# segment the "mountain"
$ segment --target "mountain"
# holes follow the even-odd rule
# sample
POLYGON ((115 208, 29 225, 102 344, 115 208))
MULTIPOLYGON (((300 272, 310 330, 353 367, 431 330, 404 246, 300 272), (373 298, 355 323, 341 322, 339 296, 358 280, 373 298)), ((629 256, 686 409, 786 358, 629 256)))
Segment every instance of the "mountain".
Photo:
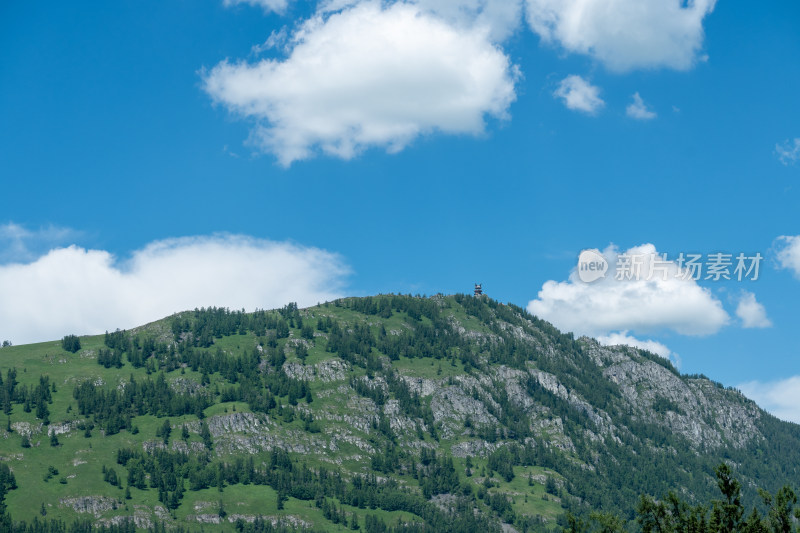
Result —
POLYGON ((582 517, 597 509, 633 521, 641 493, 659 497, 674 489, 690 505, 719 497, 714 469, 724 461, 741 483, 743 502, 756 504, 758 487, 775 493, 783 484, 800 485, 800 427, 774 418, 738 392, 701 376, 681 375, 665 358, 626 346, 606 347, 589 338, 575 339, 519 308, 483 297, 382 295, 338 300, 304 310, 292 304, 278 310, 249 313, 212 308, 180 313, 134 330, 0 349, 0 395, 6 420, 0 441, 0 494, 13 521, 51 520, 112 526, 121 531, 162 527, 210 531, 364 530, 369 531, 530 531, 560 529, 567 511, 582 517))

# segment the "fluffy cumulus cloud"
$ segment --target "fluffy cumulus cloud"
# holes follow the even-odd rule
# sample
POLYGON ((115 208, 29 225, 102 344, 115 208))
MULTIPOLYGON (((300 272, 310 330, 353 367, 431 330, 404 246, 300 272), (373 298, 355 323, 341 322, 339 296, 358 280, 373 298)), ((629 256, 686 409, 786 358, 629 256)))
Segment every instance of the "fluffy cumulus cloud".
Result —
POLYGON ((657 114, 654 112, 648 109, 643 100, 637 91, 633 96, 633 101, 626 107, 626 113, 628 117, 639 120, 650 120, 656 118, 657 114))
POLYGON ((558 87, 554 92, 554 96, 561 99, 566 107, 570 109, 583 112, 592 115, 596 114, 606 103, 599 97, 600 91, 599 87, 591 85, 587 80, 577 75, 569 75, 560 82, 558 87))
POLYGON ((760 406, 778 418, 800 424, 800 376, 794 376, 783 380, 768 382, 753 381, 741 384, 737 387, 748 397, 753 400, 760 406))
POLYGON ((452 134, 481 134, 487 117, 506 118, 509 106, 514 101, 517 70, 506 55, 491 41, 488 29, 478 27, 458 28, 412 4, 400 3, 384 7, 375 2, 365 2, 335 13, 319 14, 307 21, 292 35, 286 60, 265 59, 255 64, 225 61, 203 74, 204 88, 213 99, 238 115, 254 120, 251 140, 263 150, 274 153, 283 166, 312 156, 318 148, 328 154, 348 159, 369 147, 383 147, 392 153, 401 150, 419 136, 436 131, 452 134))
POLYGON ((740 298, 735 312, 737 317, 741 320, 742 327, 747 328, 767 328, 772 326, 772 323, 767 316, 766 311, 763 305, 757 301, 755 295, 749 291, 744 291, 740 298))
POLYGON ((800 138, 796 138, 792 140, 787 140, 781 144, 776 144, 775 150, 780 161, 785 165, 790 165, 800 160, 800 138))
POLYGON ((556 44, 571 52, 590 55, 615 71, 625 71, 638 68, 664 67, 682 70, 691 68, 701 56, 704 37, 703 21, 714 9, 716 0, 526 0, 528 25, 546 42, 556 44))
POLYGON ((800 235, 796 236, 781 236, 776 241, 776 259, 779 267, 785 269, 790 269, 799 280, 800 278, 800 235))
POLYGON ((130 328, 182 310, 212 306, 251 310, 281 306, 291 301, 306 306, 338 297, 347 269, 339 257, 323 250, 238 236, 219 236, 182 238, 155 242, 134 253, 130 259, 120 263, 107 251, 85 249, 74 246, 54 249, 31 263, 0 265, 0 336, 17 344, 55 339, 69 333, 94 334, 118 328, 130 328))
POLYGON ((617 248, 610 246, 601 253, 610 266, 605 276, 591 283, 581 281, 575 269, 566 282, 548 281, 542 286, 537 298, 528 303, 528 311, 551 322, 562 330, 594 336, 607 336, 611 332, 630 331, 636 334, 670 331, 685 335, 712 335, 731 320, 719 300, 706 288, 701 287, 674 262, 662 260, 651 243, 629 249, 622 255, 617 248), (624 279, 618 280, 617 273, 624 274, 624 279), (629 269, 623 265, 636 265, 629 269))
POLYGON ((243 4, 248 4, 253 6, 260 7, 267 12, 272 12, 281 13, 285 12, 288 6, 288 0, 223 0, 223 4, 227 7, 243 4))
POLYGON ((33 230, 12 222, 0 225, 0 263, 10 262, 29 261, 53 247, 64 243, 79 236, 79 232, 71 229, 52 225, 46 226, 33 230))

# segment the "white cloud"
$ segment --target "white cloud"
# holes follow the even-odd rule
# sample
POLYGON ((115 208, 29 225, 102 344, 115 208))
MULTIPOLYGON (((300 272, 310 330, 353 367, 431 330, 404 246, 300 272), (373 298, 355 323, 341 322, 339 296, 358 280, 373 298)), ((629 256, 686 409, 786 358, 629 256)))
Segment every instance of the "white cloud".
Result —
POLYGON ((261 7, 266 12, 284 13, 288 5, 288 0, 224 0, 223 5, 227 7, 243 4, 248 4, 257 7, 261 7))
POLYGON ((348 160, 368 147, 385 147, 390 153, 401 150, 419 136, 437 131, 452 134, 480 134, 485 130, 485 116, 506 118, 509 106, 515 99, 514 83, 518 73, 506 55, 491 42, 487 30, 456 28, 410 4, 400 3, 384 8, 372 1, 333 14, 318 15, 307 21, 292 35, 292 47, 285 61, 265 59, 255 64, 223 62, 203 74, 205 89, 213 99, 239 115, 253 119, 256 123, 251 139, 263 150, 274 153, 282 165, 312 157, 317 149, 348 160))
POLYGON ((795 276, 800 279, 800 235, 796 236, 783 236, 776 238, 776 258, 780 268, 792 270, 795 276))
POLYGON ((651 243, 628 249, 628 256, 640 256, 641 266, 639 279, 615 280, 618 250, 612 245, 602 252, 610 267, 605 277, 593 283, 582 283, 574 269, 567 282, 545 281, 536 299, 528 303, 528 311, 549 321, 562 330, 593 336, 606 335, 615 331, 629 331, 640 334, 670 330, 682 335, 706 335, 715 333, 730 321, 720 302, 709 290, 698 285, 694 280, 676 277, 680 270, 676 263, 668 261, 660 265, 652 260, 657 251, 651 243), (652 264, 654 268, 652 277, 649 270, 652 264))
POLYGON ((289 38, 288 32, 285 26, 278 30, 273 30, 265 41, 260 44, 253 45, 250 52, 252 56, 257 56, 271 49, 278 49, 285 46, 289 38))
POLYGON ((768 382, 752 381, 737 386, 742 393, 754 401, 761 407, 775 416, 783 420, 800 423, 800 376, 793 376, 783 380, 768 382))
POLYGON ((598 335, 597 340, 600 344, 608 346, 621 345, 625 345, 649 351, 662 357, 668 360, 672 353, 667 346, 659 342, 652 340, 643 340, 630 336, 626 330, 621 332, 615 332, 608 335, 598 335))
POLYGON ((647 120, 654 119, 657 115, 656 113, 648 109, 637 91, 633 96, 633 102, 627 106, 626 111, 627 116, 639 120, 647 120))
POLYGON ((599 96, 600 91, 599 87, 591 85, 588 81, 577 75, 570 75, 563 79, 554 93, 554 96, 562 99, 567 108, 574 110, 581 111, 590 114, 594 114, 606 104, 599 96))
POLYGON ((414 2, 427 11, 434 13, 461 27, 483 27, 488 29, 490 37, 494 41, 499 42, 505 39, 519 27, 522 14, 522 0, 517 0, 418 0, 414 2))
POLYGON ((785 165, 793 164, 799 160, 800 160, 800 138, 796 138, 792 140, 787 140, 782 144, 776 144, 775 149, 780 161, 785 165))
POLYGON ((716 0, 527 0, 527 19, 530 26, 545 42, 558 44, 568 51, 592 56, 614 71, 625 71, 638 68, 664 67, 682 70, 690 69, 698 59, 704 40, 703 19, 714 10, 716 0))
POLYGON ((0 263, 11 262, 29 261, 56 246, 78 237, 79 233, 72 229, 50 225, 41 227, 35 231, 18 224, 10 222, 0 226, 0 263))
POLYGON ((73 246, 53 250, 31 263, 0 266, 0 338, 10 340, 16 344, 55 339, 67 334, 95 334, 118 328, 130 328, 182 310, 212 306, 251 310, 281 306, 291 301, 306 306, 338 297, 347 269, 337 255, 319 249, 230 235, 193 237, 157 241, 134 253, 129 260, 119 263, 106 251, 85 249, 73 246))
MULTIPOLYGON (((520 26, 523 4, 522 0, 402 0, 388 3, 403 3, 416 5, 425 13, 435 15, 450 24, 462 28, 484 28, 488 30, 491 39, 496 42, 502 42, 520 26)), ((324 0, 318 8, 321 13, 338 11, 369 0, 324 0)))
POLYGON ((767 316, 764 306, 757 301, 755 295, 749 291, 744 291, 740 298, 735 312, 741 321, 744 328, 767 328, 772 326, 772 323, 767 316))

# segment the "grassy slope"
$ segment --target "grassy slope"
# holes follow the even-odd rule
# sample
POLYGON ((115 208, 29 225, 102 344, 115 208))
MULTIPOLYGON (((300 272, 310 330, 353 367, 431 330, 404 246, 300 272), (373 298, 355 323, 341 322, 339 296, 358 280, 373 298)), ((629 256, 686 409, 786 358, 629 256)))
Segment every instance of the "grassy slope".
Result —
MULTIPOLYGON (((155 440, 156 429, 164 420, 142 415, 134 420, 140 431, 136 436, 127 431, 105 438, 97 429, 88 439, 80 429, 59 436, 60 445, 52 448, 45 430, 31 438, 32 448, 22 449, 20 432, 7 433, 0 428, 0 459, 7 461, 15 473, 19 487, 8 495, 7 504, 15 520, 31 520, 45 506, 48 518, 72 519, 82 515, 59 503, 61 499, 85 496, 102 496, 117 500, 118 509, 101 513, 102 518, 132 512, 138 506, 154 507, 159 504, 156 490, 131 489, 132 500, 124 500, 124 491, 103 481, 102 466, 113 467, 124 482, 126 469, 116 464, 116 449, 123 447, 141 448, 144 441, 155 440), (59 474, 45 482, 48 466, 57 467, 59 474)), ((105 369, 95 361, 97 352, 104 345, 102 336, 81 337, 82 349, 74 355, 63 350, 60 341, 4 348, 0 352, 0 368, 4 377, 8 368, 15 367, 20 385, 36 386, 40 375, 47 375, 57 388, 50 409, 51 424, 80 420, 72 394, 75 383, 87 379, 113 386, 134 376, 137 380, 146 376, 144 368, 135 369, 126 361, 121 369, 105 369)), ((228 514, 295 515, 328 531, 346 531, 343 527, 327 521, 311 502, 288 499, 282 512, 277 510, 275 493, 270 487, 237 485, 227 488, 221 493, 214 488, 196 492, 187 491, 181 506, 175 513, 175 518, 183 524, 188 514, 215 513, 221 500, 228 514)), ((519 476, 510 483, 497 479, 498 486, 489 492, 503 491, 513 497, 515 511, 553 519, 563 510, 555 497, 544 496, 543 484, 528 485, 527 470, 518 468, 519 476)), ((461 363, 454 366, 447 360, 402 358, 393 365, 404 374, 425 378, 439 378, 462 373, 461 363)), ((255 336, 247 334, 218 338, 211 350, 221 349, 230 353, 250 352, 256 344, 255 336)), ((307 310, 308 316, 327 315, 346 322, 366 320, 364 316, 349 310, 331 306, 307 310)), ((315 398, 322 390, 329 389, 327 398, 315 402, 343 402, 346 398, 335 390, 342 382, 324 384, 313 381, 312 388, 315 398)), ((401 518, 406 522, 415 518, 407 513, 352 509, 346 506, 348 512, 356 511, 363 525, 364 513, 380 515, 389 523, 401 518)), ((310 365, 335 356, 324 351, 324 339, 318 338, 306 361, 310 365)), ((14 404, 10 422, 39 424, 32 413, 24 413, 21 405, 14 404)), ((454 311, 457 319, 470 329, 485 330, 482 324, 456 307, 454 311)), ((355 472, 369 471, 370 457, 365 457, 360 461, 346 460, 342 468, 355 472)), ((170 330, 167 319, 138 329, 161 337, 170 330)), ((199 374, 186 369, 166 373, 167 380, 184 379, 200 381, 199 374)), ((216 403, 205 411, 206 417, 233 411, 234 405, 216 403)), ((396 312, 390 319, 382 321, 387 329, 403 329, 404 317, 396 312)), ((477 490, 482 478, 464 476, 463 461, 457 460, 461 476, 477 490)), ((174 427, 197 418, 188 416, 170 418, 174 427)), ((232 526, 218 526, 204 524, 205 531, 230 530, 232 526)), ((356 454, 360 450, 343 446, 340 452, 344 455, 356 454)), ((320 462, 313 456, 308 458, 308 465, 323 464, 330 468, 330 462, 320 462)), ((224 383, 220 375, 211 375, 212 385, 224 383)), ((477 472, 486 462, 476 458, 473 470, 477 472)), ((397 476, 412 487, 417 482, 409 477, 397 476)), ((289 425, 302 431, 302 423, 297 419, 289 425)), ((246 404, 236 403, 236 411, 248 411, 246 404)), ((376 331, 379 319, 368 317, 376 331)), ((350 375, 362 375, 363 369, 350 370, 350 375)), ((173 430, 173 440, 179 438, 180 430, 173 430)), ((191 434, 190 441, 199 441, 198 434, 191 434)), ((444 442, 440 444, 446 449, 455 442, 444 442)), ((4 428, 6 420, 0 417, 0 427, 4 428)), ((293 330, 292 335, 299 338, 299 330, 293 330)), ((287 361, 297 361, 292 354, 287 361)))

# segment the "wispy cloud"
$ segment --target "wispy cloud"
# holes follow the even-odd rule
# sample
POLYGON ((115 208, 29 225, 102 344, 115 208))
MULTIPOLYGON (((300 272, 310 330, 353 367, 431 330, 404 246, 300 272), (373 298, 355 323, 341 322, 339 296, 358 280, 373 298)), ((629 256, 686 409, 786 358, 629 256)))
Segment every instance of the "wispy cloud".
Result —
POLYGON ((633 99, 632 103, 627 106, 626 111, 627 116, 639 120, 650 120, 656 118, 657 114, 654 112, 648 109, 643 100, 637 91, 632 97, 633 99))
POLYGON ((243 4, 246 4, 257 7, 261 7, 266 12, 273 12, 281 14, 285 12, 289 4, 288 0, 223 0, 223 4, 227 7, 243 4))
POLYGON ((743 328, 767 328, 772 326, 772 322, 767 316, 765 307, 757 301, 755 295, 749 291, 744 291, 740 298, 735 312, 737 316, 741 321, 743 328))
POLYGON ((591 85, 587 80, 577 75, 570 75, 563 79, 554 93, 554 96, 561 99, 567 108, 593 115, 597 113, 606 103, 599 97, 600 91, 599 87, 591 85))
POLYGON ((781 236, 777 238, 774 244, 777 263, 779 268, 791 270, 798 279, 800 279, 800 235, 795 236, 781 236))
POLYGON ((81 233, 73 229, 51 225, 45 226, 35 229, 30 229, 22 225, 12 222, 0 225, 0 264, 10 262, 21 262, 28 261, 57 246, 65 244, 80 237, 81 233))
POLYGON ((800 138, 796 138, 792 140, 787 140, 780 144, 776 144, 775 151, 780 161, 785 165, 792 165, 800 159, 800 138))

